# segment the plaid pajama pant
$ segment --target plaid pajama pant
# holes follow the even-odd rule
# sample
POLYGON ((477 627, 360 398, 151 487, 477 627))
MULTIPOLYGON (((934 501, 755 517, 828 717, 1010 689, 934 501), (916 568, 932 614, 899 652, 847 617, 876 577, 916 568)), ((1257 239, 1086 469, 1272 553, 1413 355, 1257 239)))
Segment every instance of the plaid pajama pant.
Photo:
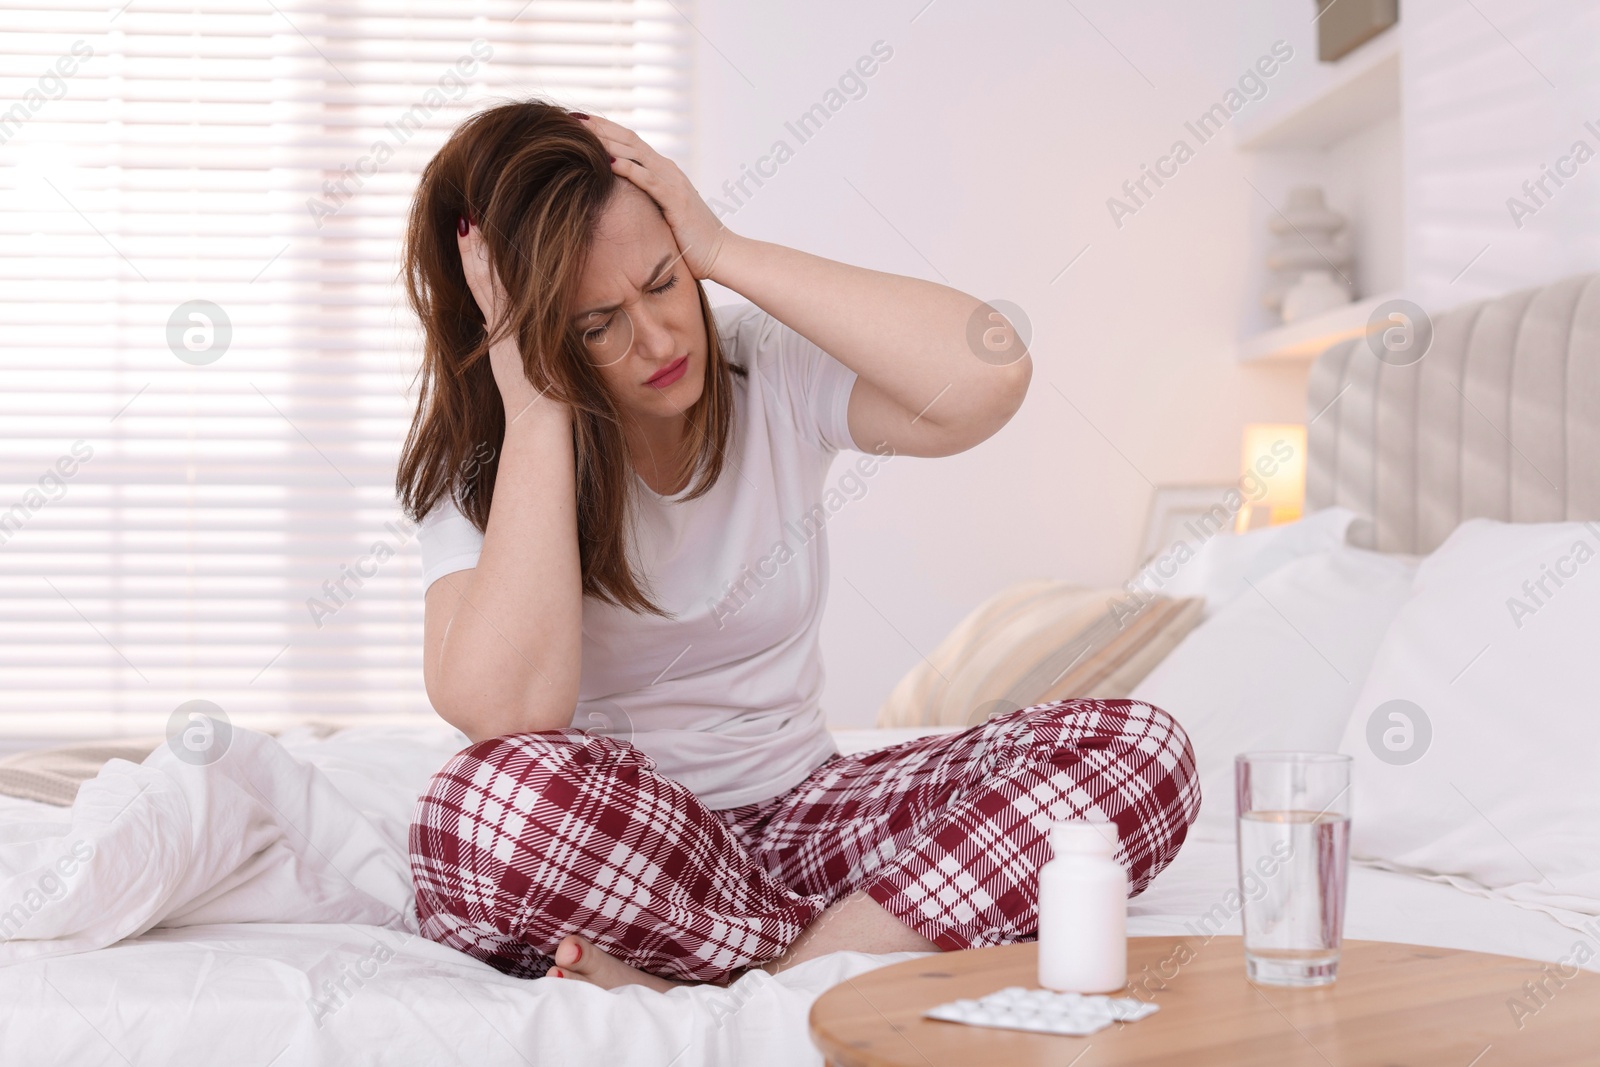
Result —
POLYGON ((671 979, 720 982, 740 969, 775 958, 834 901, 863 890, 893 916, 946 951, 1033 939, 1037 932, 1037 870, 1049 859, 1048 826, 1053 819, 1092 818, 1114 822, 1133 896, 1175 857, 1200 806, 1199 786, 1190 741, 1167 712, 1129 700, 1071 700, 1020 709, 958 733, 917 739, 882 750, 828 760, 791 791, 758 804, 712 811, 628 743, 571 729, 507 735, 483 741, 453 756, 420 798, 410 831, 410 854, 421 933, 517 977, 542 977, 562 936, 576 933, 631 966, 671 979))

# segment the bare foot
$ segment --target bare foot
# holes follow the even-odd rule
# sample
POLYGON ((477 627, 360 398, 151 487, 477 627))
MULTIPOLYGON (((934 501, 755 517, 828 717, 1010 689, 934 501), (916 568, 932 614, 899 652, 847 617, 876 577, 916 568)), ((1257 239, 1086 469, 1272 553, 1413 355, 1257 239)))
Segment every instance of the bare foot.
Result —
POLYGON ((560 942, 554 956, 556 966, 547 972, 547 976, 581 980, 608 990, 628 985, 641 985, 660 992, 664 992, 684 983, 675 982, 631 967, 604 953, 587 940, 570 934, 560 942))
POLYGON ((893 917, 864 891, 852 894, 835 902, 805 929, 780 957, 760 965, 762 969, 773 975, 800 963, 840 950, 875 953, 940 951, 938 946, 893 917))

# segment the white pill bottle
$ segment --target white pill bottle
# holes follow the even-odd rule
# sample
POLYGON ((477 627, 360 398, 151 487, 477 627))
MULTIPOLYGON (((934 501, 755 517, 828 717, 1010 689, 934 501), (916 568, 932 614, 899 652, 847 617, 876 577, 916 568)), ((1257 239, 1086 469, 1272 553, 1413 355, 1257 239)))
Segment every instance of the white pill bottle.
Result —
POLYGON ((1040 985, 1049 990, 1087 994, 1109 993, 1122 990, 1127 982, 1126 922, 1128 881, 1126 871, 1115 859, 1119 838, 1115 825, 1108 822, 1068 821, 1053 823, 1049 837, 1054 858, 1041 868, 1039 875, 1038 954, 1040 985))

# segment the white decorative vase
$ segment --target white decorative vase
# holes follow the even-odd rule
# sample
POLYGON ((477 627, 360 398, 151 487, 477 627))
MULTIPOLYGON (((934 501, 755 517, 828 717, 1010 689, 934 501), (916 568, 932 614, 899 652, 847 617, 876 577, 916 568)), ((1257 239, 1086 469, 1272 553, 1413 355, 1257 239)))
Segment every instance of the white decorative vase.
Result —
POLYGON ((1350 302, 1350 296, 1346 287, 1327 270, 1310 270, 1301 274, 1299 281, 1286 292, 1283 298, 1281 311, 1283 322, 1288 323, 1315 315, 1350 302))
MULTIPOLYGON (((1310 273, 1322 274, 1344 291, 1340 303, 1348 302, 1354 295, 1347 283, 1353 258, 1348 235, 1346 217, 1328 208, 1321 187, 1304 186, 1291 189, 1285 209, 1268 220, 1275 239, 1266 260, 1270 275, 1262 297, 1262 305, 1291 321, 1283 303, 1288 293, 1310 273)), ((1315 313, 1305 310, 1309 304, 1330 299, 1331 295, 1319 278, 1320 294, 1306 296, 1296 309, 1297 317, 1315 313)))

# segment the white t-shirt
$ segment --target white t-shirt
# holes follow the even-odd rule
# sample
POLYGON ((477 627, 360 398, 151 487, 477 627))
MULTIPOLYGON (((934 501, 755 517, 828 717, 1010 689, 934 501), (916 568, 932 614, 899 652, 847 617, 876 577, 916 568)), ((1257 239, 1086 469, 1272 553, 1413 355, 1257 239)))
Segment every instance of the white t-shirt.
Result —
MULTIPOLYGON (((714 488, 696 500, 659 496, 635 475, 638 493, 632 550, 649 595, 674 618, 643 614, 584 598, 580 698, 572 725, 628 739, 656 761, 658 771, 684 784, 713 810, 734 807, 777 796, 795 786, 836 750, 819 704, 824 676, 817 636, 829 580, 824 525, 841 492, 824 486, 831 460, 842 449, 859 450, 847 428, 847 405, 856 374, 752 303, 712 309, 726 358, 748 369, 747 377, 734 376, 735 405, 726 463, 714 488)), ((419 527, 425 587, 447 573, 475 566, 484 538, 448 499, 435 506, 419 527)))

